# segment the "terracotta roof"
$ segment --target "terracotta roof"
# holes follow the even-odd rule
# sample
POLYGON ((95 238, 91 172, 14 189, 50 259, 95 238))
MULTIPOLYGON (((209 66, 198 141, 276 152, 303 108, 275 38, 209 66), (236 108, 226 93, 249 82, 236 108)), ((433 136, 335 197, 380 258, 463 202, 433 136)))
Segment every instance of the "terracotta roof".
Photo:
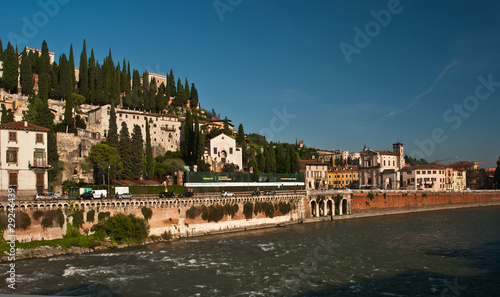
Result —
POLYGON ((32 124, 27 123, 18 121, 19 122, 14 122, 2 124, 0 125, 0 129, 12 130, 16 130, 39 131, 48 132, 50 129, 32 124))
POLYGON ((318 161, 312 160, 299 160, 299 162, 305 165, 311 165, 324 166, 328 166, 328 164, 318 161))
POLYGON ((392 152, 388 151, 375 151, 381 155, 387 155, 394 156, 398 156, 398 155, 392 152))
POLYGON ((152 180, 115 180, 114 182, 119 185, 161 185, 162 183, 152 180))
POLYGON ((418 165, 408 165, 404 166, 401 170, 411 170, 428 169, 443 169, 450 166, 439 164, 420 164, 418 165))

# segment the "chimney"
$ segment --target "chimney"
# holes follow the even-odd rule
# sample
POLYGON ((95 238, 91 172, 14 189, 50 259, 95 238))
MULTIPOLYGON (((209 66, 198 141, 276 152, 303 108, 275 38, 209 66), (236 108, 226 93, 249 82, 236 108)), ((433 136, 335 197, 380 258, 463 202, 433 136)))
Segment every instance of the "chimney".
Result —
POLYGON ((23 121, 24 125, 24 127, 28 127, 28 125, 27 121, 23 121))

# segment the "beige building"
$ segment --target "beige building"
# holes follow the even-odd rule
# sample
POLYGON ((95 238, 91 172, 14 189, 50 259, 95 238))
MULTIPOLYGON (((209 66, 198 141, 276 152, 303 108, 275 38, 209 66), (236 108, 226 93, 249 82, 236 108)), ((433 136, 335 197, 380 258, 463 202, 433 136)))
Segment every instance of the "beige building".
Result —
POLYGON ((239 171, 243 169, 242 150, 240 146, 236 144, 236 140, 229 136, 223 133, 205 142, 205 147, 204 159, 207 163, 211 165, 211 171, 220 172, 224 165, 228 163, 232 163, 238 166, 239 171))
MULTIPOLYGON (((163 154, 168 151, 175 151, 180 150, 181 132, 180 133, 181 123, 177 116, 165 115, 133 110, 115 108, 117 121, 118 133, 120 132, 122 122, 126 122, 130 134, 132 133, 134 125, 140 125, 144 140, 146 135, 145 130, 145 122, 148 122, 150 130, 151 143, 154 155, 163 154)), ((88 112, 87 126, 87 130, 100 133, 102 137, 106 138, 109 132, 110 105, 108 104, 94 109, 88 112)))
POLYGON ((400 186, 400 169, 405 166, 404 153, 404 145, 398 142, 393 144, 393 151, 378 151, 365 148, 360 154, 359 179, 359 183, 360 187, 367 186, 376 186, 385 189, 398 189, 400 186))
POLYGON ((430 190, 434 191, 457 190, 462 190, 466 188, 466 174, 464 170, 454 170, 450 165, 434 164, 424 164, 420 165, 406 166, 401 169, 402 185, 402 189, 411 190, 430 190))
POLYGON ((43 192, 48 190, 48 176, 47 171, 51 169, 47 159, 47 133, 49 129, 24 122, 13 122, 0 125, 0 196, 7 197, 9 188, 15 188, 18 195, 23 196, 35 195, 38 192, 43 192))
POLYGON ((306 186, 306 190, 323 190, 328 189, 328 164, 319 161, 309 160, 300 160, 301 169, 300 173, 304 174, 306 186))

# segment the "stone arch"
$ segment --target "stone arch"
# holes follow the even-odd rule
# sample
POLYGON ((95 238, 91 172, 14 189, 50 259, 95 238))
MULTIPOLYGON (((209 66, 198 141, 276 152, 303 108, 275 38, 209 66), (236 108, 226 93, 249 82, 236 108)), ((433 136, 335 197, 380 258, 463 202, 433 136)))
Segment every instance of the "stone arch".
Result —
POLYGON ((327 208, 326 214, 329 216, 334 216, 335 212, 335 204, 334 202, 330 197, 327 201, 326 206, 326 210, 327 208))
POLYGON ((342 215, 349 214, 348 200, 345 198, 344 197, 341 201, 340 206, 340 214, 342 215))
POLYGON ((314 199, 310 201, 310 206, 311 216, 314 217, 319 217, 319 205, 315 199, 314 199))

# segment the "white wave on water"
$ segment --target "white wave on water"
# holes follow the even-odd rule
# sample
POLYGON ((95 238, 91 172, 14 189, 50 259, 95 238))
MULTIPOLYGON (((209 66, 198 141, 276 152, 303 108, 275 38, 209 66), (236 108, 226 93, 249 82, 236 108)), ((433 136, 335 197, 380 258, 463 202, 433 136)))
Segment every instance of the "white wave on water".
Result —
POLYGON ((65 277, 77 275, 87 277, 85 276, 90 276, 102 274, 110 274, 114 272, 114 271, 101 267, 97 267, 87 268, 86 269, 82 268, 77 268, 73 266, 68 267, 70 268, 65 269, 63 275, 61 276, 65 277))
POLYGON ((259 248, 264 251, 268 251, 273 250, 275 249, 274 244, 275 243, 268 243, 266 244, 258 244, 259 248))

